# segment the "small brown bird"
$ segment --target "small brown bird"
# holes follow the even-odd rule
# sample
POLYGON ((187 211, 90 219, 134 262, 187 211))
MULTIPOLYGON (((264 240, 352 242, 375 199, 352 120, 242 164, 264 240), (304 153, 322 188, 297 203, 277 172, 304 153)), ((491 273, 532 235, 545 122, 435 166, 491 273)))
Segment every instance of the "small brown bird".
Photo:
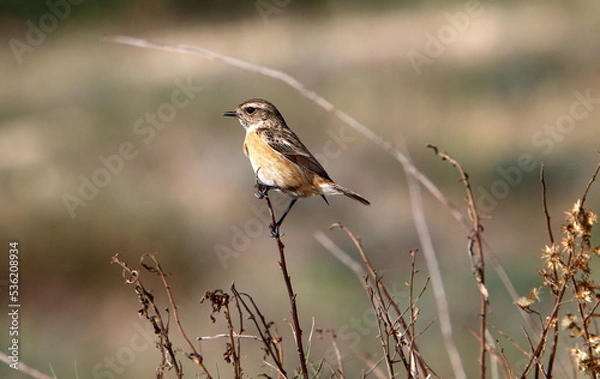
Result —
POLYGON ((280 113, 274 105, 264 99, 254 98, 241 103, 235 110, 224 112, 224 116, 237 117, 240 123, 246 130, 246 136, 243 147, 244 153, 249 158, 257 179, 258 196, 265 196, 269 189, 275 189, 292 198, 291 202, 276 224, 271 226, 272 232, 276 235, 283 220, 298 198, 304 198, 320 194, 327 203, 326 195, 334 195, 341 194, 370 206, 370 202, 357 193, 339 185, 332 180, 322 166, 288 126, 280 113))

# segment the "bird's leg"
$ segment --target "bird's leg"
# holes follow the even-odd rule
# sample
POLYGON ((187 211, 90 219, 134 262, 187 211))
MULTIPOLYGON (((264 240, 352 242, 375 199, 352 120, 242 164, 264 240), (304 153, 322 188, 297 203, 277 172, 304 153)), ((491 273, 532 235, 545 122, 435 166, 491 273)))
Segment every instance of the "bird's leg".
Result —
POLYGON ((290 211, 295 203, 296 203, 297 199, 292 199, 289 204, 287 208, 282 214, 279 219, 275 224, 270 224, 269 226, 271 233, 272 237, 278 237, 280 236, 279 231, 279 229, 283 221, 290 211))

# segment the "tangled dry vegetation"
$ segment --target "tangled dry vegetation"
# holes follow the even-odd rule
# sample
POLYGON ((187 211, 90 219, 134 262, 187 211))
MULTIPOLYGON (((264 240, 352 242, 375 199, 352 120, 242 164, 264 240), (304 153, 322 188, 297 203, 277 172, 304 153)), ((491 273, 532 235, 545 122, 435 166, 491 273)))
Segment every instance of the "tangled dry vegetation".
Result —
MULTIPOLYGON (((358 237, 344 226, 337 224, 331 227, 343 230, 356 246, 361 258, 358 262, 347 256, 339 257, 360 277, 377 323, 380 352, 364 352, 355 357, 363 361, 364 368, 359 374, 346 372, 335 330, 312 330, 306 342, 310 345, 315 335, 328 335, 336 357, 310 357, 301 345, 302 331, 294 325, 292 339, 282 337, 275 322, 260 310, 260 298, 239 291, 233 284, 228 292, 220 289, 206 291, 202 299, 212 307, 208 317, 215 323, 220 316, 228 327, 218 336, 196 338, 203 341, 225 340, 222 360, 232 368, 234 378, 251 377, 244 370, 245 358, 251 354, 243 353, 241 348, 262 350, 264 371, 260 376, 271 378, 315 378, 320 377, 343 378, 391 378, 398 377, 421 378, 448 376, 436 373, 436 365, 420 353, 419 336, 424 331, 416 328, 419 312, 418 301, 429 294, 429 280, 420 288, 415 288, 415 277, 419 271, 415 263, 416 252, 411 252, 411 274, 406 283, 409 290, 408 300, 401 304, 395 299, 379 272, 372 264, 358 237), (293 344, 298 354, 296 361, 284 360, 285 344, 293 344), (253 342, 241 344, 244 339, 253 342)), ((600 286, 594 281, 590 265, 591 260, 600 258, 600 247, 592 246, 591 239, 598 216, 584 207, 590 189, 600 168, 599 164, 583 195, 566 214, 561 240, 555 242, 545 202, 545 183, 542 170, 542 190, 550 243, 540 251, 545 266, 538 271, 542 285, 531 289, 529 295, 515 300, 515 310, 522 309, 531 319, 535 335, 526 331, 527 346, 520 346, 514 338, 486 321, 486 313, 481 313, 483 333, 472 331, 480 342, 479 370, 481 377, 489 377, 488 366, 495 366, 498 377, 545 378, 569 376, 557 361, 563 351, 570 352, 572 369, 590 378, 598 378, 600 374, 600 333, 599 326, 600 286), (526 359, 527 364, 518 366, 505 356, 500 340, 514 344, 526 359), (571 343, 563 343, 562 334, 568 335, 571 343), (538 309, 550 309, 545 314, 538 309)), ((166 307, 157 305, 151 292, 144 285, 142 279, 145 274, 131 268, 116 255, 112 262, 121 266, 127 283, 133 285, 141 306, 139 313, 151 323, 156 335, 156 346, 161 352, 162 359, 157 368, 157 378, 184 376, 181 359, 185 357, 196 363, 199 377, 219 377, 210 372, 202 356, 187 335, 178 317, 177 306, 167 276, 154 255, 147 254, 142 257, 141 264, 146 273, 156 274, 161 278, 170 303, 166 307), (187 349, 173 346, 170 328, 165 321, 165 312, 173 317, 179 332, 186 342, 187 349)), ((485 283, 484 254, 478 255, 476 245, 481 244, 483 228, 477 222, 468 237, 475 282, 481 292, 480 311, 486 311, 489 299, 485 283)), ((468 192, 470 187, 467 176, 457 162, 436 150, 437 154, 457 167, 468 192)), ((468 194, 468 213, 473 221, 478 219, 472 198, 468 194)), ((279 236, 275 238, 284 260, 285 248, 279 236)), ((298 318, 301 311, 292 306, 290 311, 298 318)), ((285 273, 284 282, 291 287, 291 278, 285 273)), ((296 294, 290 293, 290 302, 294 306, 296 294)), ((453 372, 456 377, 467 375, 463 372, 453 372)))

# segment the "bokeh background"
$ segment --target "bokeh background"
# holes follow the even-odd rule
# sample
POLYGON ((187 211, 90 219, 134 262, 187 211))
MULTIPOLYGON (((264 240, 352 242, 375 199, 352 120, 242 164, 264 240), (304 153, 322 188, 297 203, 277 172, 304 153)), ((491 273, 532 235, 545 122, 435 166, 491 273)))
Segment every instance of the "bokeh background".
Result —
MULTIPOLYGON (((101 35, 119 33, 163 42, 193 45, 287 72, 392 143, 406 146, 416 165, 456 204, 464 210, 464 192, 455 170, 424 147, 431 142, 463 163, 484 209, 485 236, 522 295, 539 282, 540 250, 548 241, 540 199, 539 164, 546 164, 549 205, 556 233, 564 213, 580 197, 598 160, 600 112, 600 3, 591 0, 557 1, 302 2, 298 1, 79 1, 20 2, 3 0, 0 6, 0 185, 1 295, 0 340, 4 353, 8 347, 7 287, 8 242, 20 242, 20 359, 25 363, 57 378, 121 378, 152 377, 159 359, 145 322, 137 316, 138 299, 109 260, 116 252, 135 269, 142 254, 155 251, 169 277, 186 329, 192 338, 226 331, 223 322, 210 323, 208 305, 198 303, 205 290, 231 287, 252 294, 268 318, 278 323, 282 336, 290 342, 288 303, 278 264, 276 248, 259 216, 265 205, 253 196, 253 173, 240 148, 245 134, 237 122, 220 115, 250 97, 270 99, 335 180, 373 200, 370 209, 344 198, 331 198, 329 208, 318 197, 300 202, 282 227, 305 335, 312 326, 340 330, 339 340, 347 370, 355 378, 364 369, 357 357, 361 351, 379 354, 377 331, 369 316, 370 305, 356 277, 315 240, 314 233, 321 230, 352 255, 358 256, 349 240, 340 231, 327 231, 330 224, 340 221, 362 237, 363 245, 404 307, 411 249, 419 249, 402 167, 382 149, 281 82, 192 56, 104 43, 101 35), (102 184, 90 190, 88 180, 102 184), (106 175, 106 161, 114 170, 106 175)), ((424 192, 424 205, 447 292, 456 339, 468 374, 477 372, 477 342, 467 328, 477 323, 478 297, 466 251, 467 234, 432 196, 424 192)), ((420 328, 430 325, 421 337, 420 349, 442 378, 453 376, 441 340, 431 288, 420 301, 420 328)), ((487 278, 492 302, 490 321, 522 343, 523 320, 491 267, 487 278)), ((207 341, 199 345, 211 370, 229 378, 230 369, 223 361, 224 341, 207 341)), ((265 369, 257 344, 244 343, 246 373, 254 377, 265 369)), ((311 357, 317 360, 331 344, 314 336, 311 357)), ((500 339, 516 366, 525 362, 509 342, 500 339)), ((166 307, 159 282, 148 274, 146 281, 166 307)), ((419 284, 429 275, 421 257, 417 257, 419 284)), ((591 192, 588 205, 599 210, 598 185, 591 192)), ((1 365, 1 378, 27 377, 1 365)), ((291 369, 298 362, 291 348, 286 359, 291 369)))

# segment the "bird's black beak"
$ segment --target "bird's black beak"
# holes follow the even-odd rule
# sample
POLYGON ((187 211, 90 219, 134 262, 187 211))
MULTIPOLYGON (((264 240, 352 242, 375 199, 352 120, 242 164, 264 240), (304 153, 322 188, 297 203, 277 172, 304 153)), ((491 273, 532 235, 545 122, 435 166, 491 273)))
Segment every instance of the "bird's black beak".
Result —
POLYGON ((237 117, 238 115, 236 111, 227 111, 223 113, 223 116, 237 117))

